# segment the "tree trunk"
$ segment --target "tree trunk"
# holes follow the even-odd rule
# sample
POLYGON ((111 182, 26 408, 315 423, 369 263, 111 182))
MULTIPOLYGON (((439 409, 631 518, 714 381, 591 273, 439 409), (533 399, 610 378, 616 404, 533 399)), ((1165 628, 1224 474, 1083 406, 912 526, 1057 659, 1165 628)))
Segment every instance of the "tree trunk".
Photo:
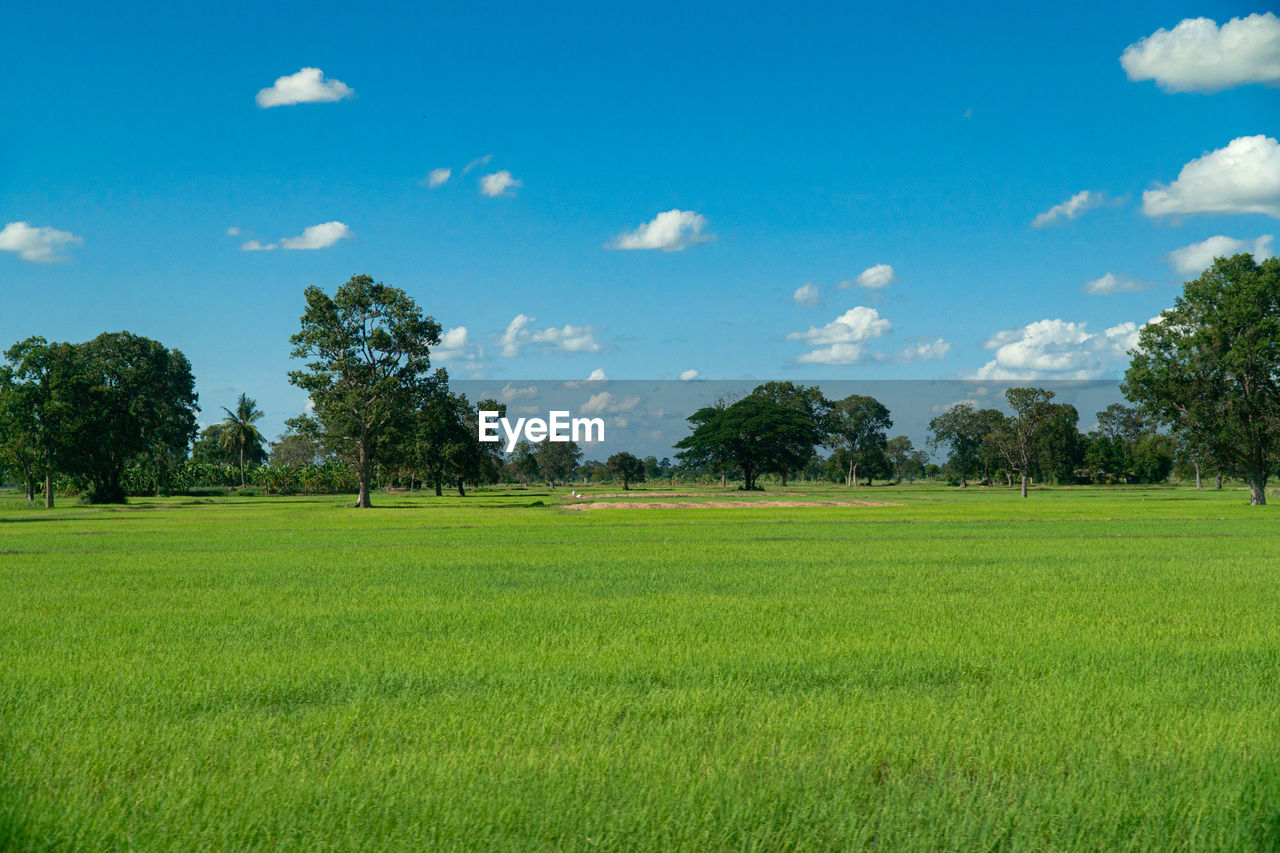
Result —
POLYGON ((1219 471, 1216 476, 1216 483, 1215 488, 1220 491, 1223 487, 1223 474, 1219 471))
POLYGON ((853 485, 854 465, 851 455, 846 477, 846 488, 851 488, 853 485))
POLYGON ((787 484, 787 472, 785 469, 780 472, 780 487, 786 488, 787 484))
POLYGON ((464 487, 464 478, 460 476, 457 479, 457 489, 460 497, 466 497, 466 493, 464 487))
POLYGON ((629 490, 629 484, 628 480, 624 476, 623 481, 623 485, 624 491, 629 490))
POLYGON ((46 467, 45 480, 45 508, 50 509, 54 508, 54 499, 52 477, 51 471, 46 467))
POLYGON ((435 495, 438 497, 442 496, 442 477, 439 473, 433 474, 433 482, 435 495))
POLYGON ((239 456, 239 463, 241 478, 241 487, 244 488, 246 484, 244 457, 244 447, 242 442, 240 449, 239 456))
POLYGON ((1253 468, 1247 472, 1247 478, 1250 488, 1250 504, 1254 506, 1261 506, 1266 505, 1266 495, 1265 491, 1267 479, 1267 475, 1265 471, 1259 468, 1253 468))
POLYGON ((370 462, 365 444, 361 442, 359 446, 358 457, 358 470, 359 492, 355 506, 359 508, 372 508, 369 490, 370 478, 370 462))
POLYGON ((32 503, 34 501, 35 487, 35 481, 33 477, 28 474, 26 478, 26 499, 28 503, 32 503))
POLYGON ((1201 476, 1201 470, 1199 462, 1195 461, 1193 463, 1195 474, 1196 490, 1202 490, 1203 486, 1201 476))
POLYGON ((1012 488, 1012 472, 1006 468, 1006 472, 1007 486, 1012 488))
POLYGON ((852 486, 856 488, 858 485, 858 479, 857 470, 858 466, 856 464, 852 464, 850 468, 850 473, 852 482, 852 486))
POLYGON ((721 489, 727 488, 727 474, 722 471, 721 478, 721 489))
POLYGON ((1020 472, 1021 490, 1021 498, 1027 498, 1028 494, 1027 481, 1027 477, 1025 473, 1020 472))

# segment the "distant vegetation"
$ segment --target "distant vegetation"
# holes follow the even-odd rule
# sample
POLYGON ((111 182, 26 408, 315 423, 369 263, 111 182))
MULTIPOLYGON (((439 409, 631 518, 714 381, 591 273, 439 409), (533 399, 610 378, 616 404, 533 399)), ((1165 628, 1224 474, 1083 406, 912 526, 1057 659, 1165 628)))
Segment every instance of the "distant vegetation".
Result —
POLYGON ((1262 261, 1246 254, 1217 259, 1157 320, 1144 327, 1122 388, 1133 405, 1116 404, 1097 414, 1097 429, 1081 434, 1079 412, 1042 387, 1009 388, 1004 411, 960 401, 931 421, 926 448, 892 432, 893 415, 882 402, 862 394, 828 401, 817 387, 767 381, 740 399, 723 399, 689 416, 690 434, 676 444, 674 461, 621 452, 604 461, 586 459, 575 443, 518 444, 510 454, 477 439, 477 411, 507 409, 495 400, 472 401, 450 390, 448 373, 429 362, 442 328, 405 293, 362 274, 330 294, 308 287, 300 331, 291 338, 300 367, 288 379, 310 395, 314 410, 291 419, 277 441, 269 444, 255 426, 262 414, 248 395, 197 434, 194 377, 183 353, 126 332, 106 334, 82 344, 52 343, 35 337, 11 346, 0 369, 0 479, 20 483, 30 501, 42 493, 48 507, 59 492, 99 503, 206 488, 258 487, 270 494, 356 493, 356 506, 369 506, 377 488, 445 490, 499 483, 616 483, 625 489, 639 482, 733 482, 748 490, 800 480, 863 484, 938 479, 964 487, 971 483, 1019 485, 1024 498, 1030 484, 1159 483, 1174 473, 1190 479, 1237 477, 1249 484, 1252 503, 1265 503, 1267 482, 1280 450, 1280 258, 1262 261))

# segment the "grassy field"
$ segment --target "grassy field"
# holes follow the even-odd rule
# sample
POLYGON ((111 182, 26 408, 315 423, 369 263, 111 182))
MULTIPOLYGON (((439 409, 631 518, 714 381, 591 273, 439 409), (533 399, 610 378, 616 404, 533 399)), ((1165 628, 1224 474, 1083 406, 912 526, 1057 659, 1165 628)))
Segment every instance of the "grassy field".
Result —
POLYGON ((0 849, 191 849, 782 850, 1277 849, 1280 827, 1280 508, 1249 508, 1245 493, 1137 488, 1037 490, 1027 502, 1008 489, 876 488, 853 491, 797 486, 750 497, 761 507, 564 510, 565 496, 533 491, 459 498, 386 496, 369 512, 341 508, 351 498, 137 499, 129 507, 30 509, 14 495, 0 497, 0 849), (898 506, 767 507, 777 499, 890 501, 898 506))

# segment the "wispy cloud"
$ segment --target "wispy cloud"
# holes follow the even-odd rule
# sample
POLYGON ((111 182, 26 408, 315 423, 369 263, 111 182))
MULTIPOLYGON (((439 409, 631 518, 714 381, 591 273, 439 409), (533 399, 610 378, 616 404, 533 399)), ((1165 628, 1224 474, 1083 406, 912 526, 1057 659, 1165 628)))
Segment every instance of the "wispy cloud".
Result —
POLYGON ((807 307, 815 307, 821 303, 821 298, 820 291, 817 285, 813 283, 806 283, 795 290, 792 295, 792 302, 797 305, 807 307))
POLYGON ((503 170, 483 176, 480 181, 481 192, 490 198, 513 194, 507 191, 522 187, 522 181, 515 179, 509 171, 503 170))
POLYGON ((1031 224, 1033 228, 1041 228, 1059 221, 1070 221, 1090 210, 1094 209, 1106 203, 1106 198, 1105 194, 1088 190, 1084 190, 1074 195, 1065 201, 1053 206, 1048 210, 1037 215, 1033 220, 1031 224))
POLYGON ((1086 282, 1081 289, 1083 293, 1094 295, 1105 295, 1146 290, 1156 286, 1152 283, 1118 275, 1113 273, 1107 273, 1100 277, 1086 282))
POLYGON ((241 245, 241 251, 270 251, 278 249, 293 250, 315 250, 331 247, 339 241, 354 236, 348 226, 337 220, 307 227, 301 235, 282 239, 279 243, 264 244, 255 239, 250 240, 241 245))
POLYGON ((436 188, 446 183, 452 175, 452 169, 448 168, 437 168, 430 171, 426 178, 421 182, 432 188, 436 188))
POLYGON ((598 329, 592 326, 576 326, 567 324, 561 327, 533 328, 534 318, 524 314, 518 314, 510 322, 499 339, 502 357, 516 357, 530 348, 545 353, 563 353, 600 352, 602 346, 597 339, 598 329))
POLYGON ((1177 273, 1185 275, 1197 275, 1209 267, 1217 257, 1227 257, 1244 252, 1252 254, 1257 262, 1273 256, 1272 246, 1274 235, 1266 234, 1251 241, 1231 238, 1224 235, 1217 235, 1168 253, 1167 259, 1177 273))

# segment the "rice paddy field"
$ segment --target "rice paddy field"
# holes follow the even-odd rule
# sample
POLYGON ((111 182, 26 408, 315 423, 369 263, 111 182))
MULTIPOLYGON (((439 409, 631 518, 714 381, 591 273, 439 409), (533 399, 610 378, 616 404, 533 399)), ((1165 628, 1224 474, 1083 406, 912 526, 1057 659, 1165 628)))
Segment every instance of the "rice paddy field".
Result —
POLYGON ((350 498, 138 498, 125 507, 29 508, 16 494, 0 494, 0 850, 1266 850, 1280 848, 1280 508, 1251 508, 1243 491, 1121 488, 1038 489, 1024 502, 1013 489, 839 488, 796 486, 745 497, 713 489, 570 498, 566 491, 483 492, 464 499, 377 494, 375 510, 344 509, 350 498))

